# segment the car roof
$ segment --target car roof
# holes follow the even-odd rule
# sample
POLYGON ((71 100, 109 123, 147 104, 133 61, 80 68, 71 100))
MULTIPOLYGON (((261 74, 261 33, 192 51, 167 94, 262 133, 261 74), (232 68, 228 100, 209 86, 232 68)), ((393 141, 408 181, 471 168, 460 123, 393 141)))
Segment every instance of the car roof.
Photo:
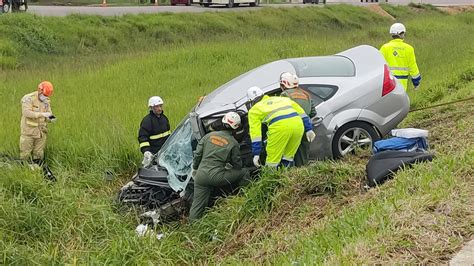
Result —
POLYGON ((243 102, 248 88, 255 86, 261 87, 265 93, 278 87, 279 77, 282 72, 291 72, 296 73, 300 78, 311 77, 350 77, 356 75, 356 64, 357 70, 368 71, 368 68, 373 67, 372 63, 367 64, 368 59, 378 57, 378 60, 371 61, 384 62, 383 58, 376 48, 365 45, 361 45, 347 50, 338 54, 329 56, 319 56, 292 58, 275 61, 261 66, 251 70, 237 77, 222 85, 205 97, 195 111, 202 117, 218 112, 236 108, 235 103, 243 102))

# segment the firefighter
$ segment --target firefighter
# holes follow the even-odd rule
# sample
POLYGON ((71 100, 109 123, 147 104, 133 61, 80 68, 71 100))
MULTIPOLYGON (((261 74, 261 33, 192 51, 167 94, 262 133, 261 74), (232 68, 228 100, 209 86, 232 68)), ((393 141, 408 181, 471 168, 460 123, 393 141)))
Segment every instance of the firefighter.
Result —
POLYGON ((381 47, 380 50, 388 64, 392 73, 403 85, 406 91, 408 84, 408 78, 410 75, 415 90, 417 90, 420 84, 421 76, 416 61, 414 49, 412 46, 404 42, 406 30, 405 26, 400 23, 396 23, 391 26, 389 31, 392 36, 392 40, 381 47))
POLYGON ((293 166, 294 162, 294 156, 300 144, 304 132, 306 132, 307 141, 312 142, 315 137, 310 120, 302 108, 295 102, 289 98, 276 96, 271 97, 264 95, 262 90, 257 87, 250 87, 247 92, 250 108, 248 116, 250 135, 252 143, 253 162, 256 167, 260 167, 260 154, 262 150, 262 133, 261 128, 264 123, 267 127, 267 141, 266 150, 267 156, 266 161, 266 165, 272 167, 278 167, 280 164, 286 167, 293 166))
POLYGON ((229 112, 224 115, 222 122, 224 126, 224 130, 215 131, 208 133, 200 140, 194 153, 193 166, 194 189, 193 202, 190 211, 190 223, 201 217, 206 207, 208 207, 212 192, 217 188, 226 187, 230 185, 243 186, 249 182, 249 172, 243 166, 240 154, 240 148, 239 144, 233 136, 232 131, 238 129, 241 123, 240 116, 234 112, 229 112))
POLYGON ((20 142, 20 160, 32 160, 34 164, 42 165, 44 158, 44 151, 46 144, 48 130, 47 127, 49 122, 55 122, 55 117, 52 112, 49 99, 52 95, 54 90, 53 85, 48 81, 44 81, 39 83, 37 91, 24 95, 21 101, 22 107, 21 129, 20 142))
POLYGON ((159 151, 166 140, 171 133, 170 126, 168 118, 164 115, 163 111, 163 107, 164 101, 158 96, 154 96, 149 98, 148 105, 149 109, 149 114, 145 116, 142 120, 138 134, 138 138, 140 149, 144 156, 142 163, 143 167, 148 166, 152 161, 154 153, 155 154, 159 151))
MULTIPOLYGON (((299 105, 310 118, 314 117, 316 114, 316 110, 310 95, 305 91, 298 87, 299 83, 299 79, 297 75, 289 72, 285 72, 280 75, 280 87, 282 91, 281 96, 288 97, 294 101, 299 104, 299 105)), ((296 167, 302 166, 307 164, 309 159, 309 154, 310 144, 305 136, 302 137, 300 146, 299 146, 294 158, 294 163, 296 167)))

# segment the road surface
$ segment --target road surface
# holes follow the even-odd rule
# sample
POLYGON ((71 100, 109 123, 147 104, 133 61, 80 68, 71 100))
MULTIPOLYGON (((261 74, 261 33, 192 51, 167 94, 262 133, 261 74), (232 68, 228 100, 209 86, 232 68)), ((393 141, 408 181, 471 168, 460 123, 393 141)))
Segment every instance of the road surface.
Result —
MULTIPOLYGON (((107 7, 97 6, 40 6, 30 5, 28 11, 28 12, 43 16, 66 16, 72 14, 82 14, 108 16, 119 16, 127 14, 159 13, 202 12, 218 12, 259 10, 263 7, 283 8, 294 7, 304 7, 317 6, 321 7, 324 5, 298 4, 263 4, 259 7, 240 7, 228 8, 221 6, 212 6, 208 8, 202 7, 198 5, 188 6, 105 6, 107 7)), ((474 0, 412 0, 413 2, 420 3, 427 3, 440 6, 459 5, 474 5, 474 0)), ((327 4, 334 4, 343 3, 357 5, 366 5, 372 3, 362 3, 358 0, 342 0, 338 1, 334 0, 327 0, 327 4)), ((411 2, 411 0, 388 0, 388 3, 405 5, 411 2)), ((380 2, 385 2, 385 0, 380 0, 380 2)))

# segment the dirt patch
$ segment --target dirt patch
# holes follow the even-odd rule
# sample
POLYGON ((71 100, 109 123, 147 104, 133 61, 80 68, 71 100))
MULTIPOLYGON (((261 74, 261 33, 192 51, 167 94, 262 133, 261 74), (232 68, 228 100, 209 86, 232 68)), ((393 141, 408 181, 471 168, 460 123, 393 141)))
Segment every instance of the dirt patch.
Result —
POLYGON ((458 6, 442 7, 438 7, 438 9, 451 15, 453 15, 458 14, 464 12, 470 12, 474 11, 474 6, 470 5, 472 6, 458 6))
POLYGON ((367 9, 375 13, 376 13, 381 16, 386 17, 394 21, 396 20, 396 19, 382 8, 377 4, 372 4, 364 6, 367 9))

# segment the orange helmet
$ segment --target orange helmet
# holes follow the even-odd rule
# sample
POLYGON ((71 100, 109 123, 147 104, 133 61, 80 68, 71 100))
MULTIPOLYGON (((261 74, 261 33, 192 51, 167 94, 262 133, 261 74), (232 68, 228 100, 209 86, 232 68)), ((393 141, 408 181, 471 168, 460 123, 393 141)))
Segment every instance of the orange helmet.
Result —
POLYGON ((53 93, 54 90, 53 87, 52 83, 48 81, 43 81, 38 85, 38 89, 41 93, 47 97, 50 97, 53 93))

